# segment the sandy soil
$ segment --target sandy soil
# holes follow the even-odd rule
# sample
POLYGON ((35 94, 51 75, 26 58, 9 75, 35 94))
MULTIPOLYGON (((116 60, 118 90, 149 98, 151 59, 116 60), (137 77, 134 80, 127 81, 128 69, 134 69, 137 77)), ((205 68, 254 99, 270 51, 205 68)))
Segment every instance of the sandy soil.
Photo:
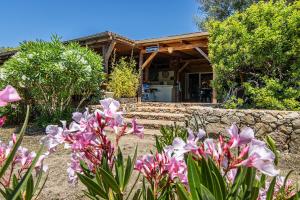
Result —
MULTIPOLYGON (((70 152, 60 147, 57 152, 51 155, 47 158, 46 163, 49 167, 49 177, 44 189, 41 194, 39 198, 40 199, 54 200, 59 199, 68 199, 73 200, 86 199, 81 192, 84 188, 80 183, 78 186, 71 186, 68 182, 67 172, 66 171, 68 164, 70 156, 69 155, 70 152)), ((134 136, 127 136, 122 138, 120 145, 125 155, 133 155, 136 145, 138 145, 138 154, 141 155, 148 153, 154 149, 154 137, 151 135, 145 135, 145 138, 142 140, 134 136)), ((296 171, 293 177, 295 180, 299 180, 300 174, 300 155, 282 155, 283 158, 280 164, 283 174, 287 173, 288 170, 293 169, 296 171)), ((36 151, 39 147, 39 141, 42 136, 42 133, 37 135, 31 136, 25 136, 22 144, 23 146, 36 151)), ((2 128, 0 131, 0 136, 1 140, 6 141, 14 131, 14 128, 2 128)), ((112 135, 109 136, 113 139, 112 135)))

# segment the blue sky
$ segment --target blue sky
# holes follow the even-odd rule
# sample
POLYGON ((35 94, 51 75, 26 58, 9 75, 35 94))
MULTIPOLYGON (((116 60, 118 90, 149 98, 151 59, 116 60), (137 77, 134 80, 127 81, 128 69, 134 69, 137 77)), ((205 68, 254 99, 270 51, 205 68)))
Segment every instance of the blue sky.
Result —
POLYGON ((196 0, 8 0, 1 3, 0 20, 1 18, 0 39, 0 46, 17 46, 21 41, 38 39, 49 40, 51 34, 58 34, 64 40, 71 39, 108 30, 115 32, 133 39, 143 39, 163 36, 198 31, 194 21, 194 17, 197 13, 197 7, 196 0))

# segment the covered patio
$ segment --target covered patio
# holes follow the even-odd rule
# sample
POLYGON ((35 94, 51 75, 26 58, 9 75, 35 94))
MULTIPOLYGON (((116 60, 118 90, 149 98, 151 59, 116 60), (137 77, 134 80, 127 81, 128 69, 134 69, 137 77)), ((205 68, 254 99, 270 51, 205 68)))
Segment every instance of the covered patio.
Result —
POLYGON ((211 86, 211 81, 214 77, 213 70, 208 57, 208 33, 204 32, 197 33, 193 33, 159 38, 136 41, 136 46, 140 49, 139 58, 139 68, 142 72, 141 81, 143 84, 139 93, 139 101, 175 102, 189 102, 212 103, 216 103, 216 95, 211 86))

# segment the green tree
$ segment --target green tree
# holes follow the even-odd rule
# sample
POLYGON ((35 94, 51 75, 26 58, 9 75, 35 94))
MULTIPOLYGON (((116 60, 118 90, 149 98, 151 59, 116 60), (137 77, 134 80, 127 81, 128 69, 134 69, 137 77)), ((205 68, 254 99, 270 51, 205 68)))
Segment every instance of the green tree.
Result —
POLYGON ((206 30, 205 24, 210 20, 218 20, 222 21, 224 20, 231 15, 236 12, 239 12, 244 10, 254 3, 258 2, 258 0, 224 0, 220 1, 212 0, 196 0, 198 5, 198 8, 200 15, 197 16, 197 18, 196 22, 200 30, 206 30))
POLYGON ((72 98, 76 95, 79 99, 78 107, 93 94, 99 93, 99 85, 103 82, 102 62, 102 58, 91 50, 76 43, 63 44, 57 36, 53 36, 50 42, 41 41, 41 40, 22 43, 18 52, 1 67, 0 75, 1 83, 13 85, 19 91, 26 104, 34 105, 34 109, 38 114, 43 115, 50 119, 58 114, 57 118, 67 110, 70 110, 73 105, 72 98))
POLYGON ((260 2, 251 6, 243 12, 234 14, 222 22, 214 20, 209 23, 209 30, 210 34, 209 43, 209 50, 210 58, 216 72, 216 78, 214 85, 218 92, 220 99, 225 101, 233 96, 243 97, 246 104, 260 108, 293 109, 300 109, 299 101, 300 95, 299 91, 300 83, 300 55, 299 51, 300 47, 300 0, 288 5, 285 1, 271 2, 260 2))

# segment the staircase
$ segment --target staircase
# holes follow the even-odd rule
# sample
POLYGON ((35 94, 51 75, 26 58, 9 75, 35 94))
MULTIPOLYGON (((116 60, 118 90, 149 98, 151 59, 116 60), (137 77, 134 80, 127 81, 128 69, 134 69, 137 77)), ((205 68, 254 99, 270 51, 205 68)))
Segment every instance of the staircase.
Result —
MULTIPOLYGON (((145 134, 155 135, 160 133, 160 126, 173 125, 175 123, 180 126, 185 126, 185 122, 186 118, 189 114, 188 114, 190 110, 198 109, 204 106, 215 106, 212 104, 188 103, 172 103, 150 102, 142 102, 144 103, 124 104, 123 103, 122 108, 124 113, 125 121, 129 123, 131 122, 132 118, 136 118, 138 124, 143 125, 145 129, 145 134)), ((99 105, 98 105, 93 108, 97 108, 99 105)))
POLYGON ((164 125, 173 125, 176 121, 176 124, 180 126, 184 126, 186 118, 188 115, 188 110, 192 108, 199 108, 203 106, 211 106, 207 104, 191 103, 173 103, 143 102, 143 103, 124 106, 124 115, 127 122, 130 122, 132 118, 136 117, 137 123, 144 126, 146 130, 151 130, 151 134, 159 132, 160 127, 164 125))

